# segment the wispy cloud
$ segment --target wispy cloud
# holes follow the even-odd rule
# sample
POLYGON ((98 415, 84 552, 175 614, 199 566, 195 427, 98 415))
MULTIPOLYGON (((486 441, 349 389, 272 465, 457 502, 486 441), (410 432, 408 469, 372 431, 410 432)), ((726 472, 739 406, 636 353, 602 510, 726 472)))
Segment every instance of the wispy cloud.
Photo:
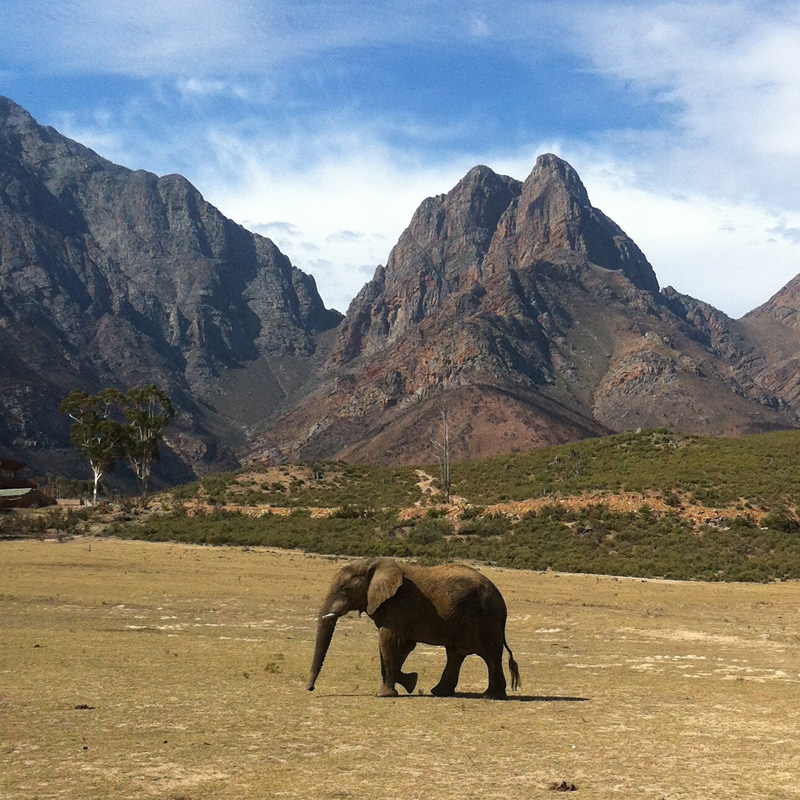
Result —
POLYGON ((253 229, 265 236, 270 236, 297 237, 301 235, 301 231, 299 227, 293 223, 278 221, 273 222, 259 223, 249 223, 253 229))
POLYGON ((800 224, 790 224, 785 220, 780 220, 773 228, 769 229, 769 232, 777 236, 787 240, 794 245, 800 245, 800 224))
POLYGON ((652 147, 642 140, 640 157, 652 165, 647 172, 653 181, 732 196, 737 192, 769 204, 796 203, 800 164, 800 10, 793 4, 741 2, 695 3, 618 4, 584 12, 575 26, 583 46, 597 69, 609 78, 628 84, 657 102, 669 104, 673 111, 673 127, 652 147))
POLYGON ((246 102, 251 100, 252 92, 246 85, 229 81, 196 77, 180 78, 176 83, 177 90, 185 102, 195 100, 204 101, 211 97, 224 97, 228 96, 246 102))
POLYGON ((181 73, 204 67, 211 60, 220 65, 247 40, 240 36, 246 29, 249 8, 244 4, 238 8, 230 3, 211 0, 164 0, 160 2, 129 3, 124 0, 70 0, 56 4, 40 0, 10 0, 4 14, 7 31, 4 56, 43 72, 86 72, 134 75, 152 75, 166 72, 181 73))
MULTIPOLYGON (((435 4, 414 0, 399 5, 387 0, 357 0, 329 6, 310 0, 166 0, 131 3, 126 0, 68 0, 55 4, 48 0, 7 0, 4 8, 5 58, 45 71, 110 73, 143 76, 196 74, 251 73, 285 61, 348 47, 385 46, 392 43, 459 41, 489 34, 482 2, 473 2, 475 9, 464 26, 464 6, 459 2, 444 0, 435 4)), ((508 12, 525 3, 507 2, 508 12)))
POLYGON ((368 234, 364 233, 359 233, 355 231, 335 231, 337 232, 325 237, 325 241, 329 243, 338 242, 346 243, 361 242, 368 238, 368 234))
POLYGON ((81 111, 70 105, 70 93, 60 93, 47 120, 110 158, 131 167, 186 174, 224 213, 271 238, 301 267, 313 272, 327 301, 342 308, 387 254, 422 198, 449 190, 472 165, 483 162, 500 172, 524 179, 539 153, 551 150, 570 160, 582 176, 593 200, 635 238, 653 263, 661 280, 738 315, 774 292, 800 268, 800 136, 800 12, 795 4, 754 0, 634 3, 581 0, 565 3, 526 0, 356 1, 333 5, 311 0, 170 0, 132 4, 126 0, 7 0, 3 12, 5 37, 0 62, 0 81, 21 76, 124 76, 126 81, 81 111), (544 85, 547 108, 525 100, 544 85), (477 54, 467 77, 461 71, 463 53, 477 54), (606 99, 623 109, 617 116, 604 114, 606 99), (400 79, 379 70, 404 69, 400 79))

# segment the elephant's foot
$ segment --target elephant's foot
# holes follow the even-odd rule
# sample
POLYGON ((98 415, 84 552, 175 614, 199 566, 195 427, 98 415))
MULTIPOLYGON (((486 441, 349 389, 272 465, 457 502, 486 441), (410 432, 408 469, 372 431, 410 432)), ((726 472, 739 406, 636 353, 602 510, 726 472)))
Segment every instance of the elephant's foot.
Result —
POLYGON ((488 689, 482 694, 483 699, 498 700, 507 700, 508 698, 507 694, 505 689, 498 690, 488 689))
POLYGON ((418 676, 418 672, 412 672, 410 673, 401 673, 400 677, 398 682, 404 687, 408 694, 411 694, 414 690, 417 684, 418 676))
POLYGON ((379 697, 398 697, 399 695, 398 691, 393 687, 382 686, 377 695, 379 697))
POLYGON ((449 697, 455 695, 455 687, 446 686, 440 683, 435 686, 431 689, 431 694, 438 697, 449 697))

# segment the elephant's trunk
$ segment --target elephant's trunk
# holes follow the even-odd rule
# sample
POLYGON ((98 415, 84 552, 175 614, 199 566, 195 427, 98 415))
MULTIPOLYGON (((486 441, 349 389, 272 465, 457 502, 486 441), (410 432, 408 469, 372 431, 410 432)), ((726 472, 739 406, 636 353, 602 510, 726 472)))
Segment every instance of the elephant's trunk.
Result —
POLYGON ((314 690, 316 680, 322 667, 329 646, 335 629, 338 618, 338 614, 334 612, 325 613, 325 609, 322 610, 318 620, 315 648, 307 688, 310 692, 314 690))

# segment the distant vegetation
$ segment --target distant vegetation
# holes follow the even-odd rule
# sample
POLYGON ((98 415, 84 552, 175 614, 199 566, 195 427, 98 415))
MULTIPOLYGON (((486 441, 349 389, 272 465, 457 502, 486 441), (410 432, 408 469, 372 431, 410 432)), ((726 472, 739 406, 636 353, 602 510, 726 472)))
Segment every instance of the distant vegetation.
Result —
POLYGON ((794 505, 800 502, 800 432, 792 431, 737 438, 700 437, 655 430, 638 433, 628 433, 520 454, 460 464, 454 470, 453 492, 468 497, 471 502, 483 504, 545 496, 557 497, 587 491, 608 491, 659 492, 665 496, 679 496, 708 507, 723 506, 743 500, 758 506, 794 505))
POLYGON ((419 479, 411 467, 384 468, 329 461, 318 461, 313 463, 273 468, 268 475, 255 469, 243 469, 236 472, 213 474, 193 483, 178 487, 170 493, 171 499, 177 502, 201 499, 213 505, 222 505, 226 503, 255 507, 267 504, 286 508, 337 507, 368 509, 409 506, 420 499, 419 479))
POLYGON ((379 468, 325 461, 212 475, 161 496, 161 511, 145 515, 131 505, 104 532, 125 538, 248 546, 262 545, 349 556, 381 555, 418 558, 424 561, 471 560, 518 568, 683 579, 764 581, 800 577, 800 431, 730 439, 695 437, 660 430, 626 434, 452 466, 452 505, 436 493, 438 468, 379 468))
POLYGON ((351 556, 390 556, 434 562, 445 560, 472 560, 515 568, 682 579, 763 581, 775 579, 800 578, 800 538, 794 529, 784 530, 784 518, 777 519, 778 525, 762 528, 743 515, 724 528, 705 525, 696 527, 681 519, 677 513, 660 516, 645 510, 629 513, 612 512, 602 503, 576 513, 556 504, 513 521, 504 516, 482 516, 458 532, 447 518, 424 517, 400 522, 392 513, 373 512, 367 516, 312 518, 301 509, 288 516, 251 517, 239 512, 217 510, 191 518, 180 512, 156 515, 143 524, 114 524, 108 532, 118 537, 218 545, 269 546, 351 556))

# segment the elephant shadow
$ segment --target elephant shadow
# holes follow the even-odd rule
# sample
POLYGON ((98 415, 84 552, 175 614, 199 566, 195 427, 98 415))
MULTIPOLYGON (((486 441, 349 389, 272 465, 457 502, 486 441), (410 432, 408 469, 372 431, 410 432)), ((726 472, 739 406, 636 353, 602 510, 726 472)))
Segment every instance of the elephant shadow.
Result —
MULTIPOLYGON (((574 696, 529 695, 509 694, 504 702, 520 702, 524 703, 539 702, 562 702, 566 703, 575 702, 589 702, 589 698, 574 696)), ((465 692, 458 692, 453 696, 457 699, 471 699, 486 700, 481 693, 465 692)), ((421 695, 424 697, 433 695, 421 695)))
MULTIPOLYGON (((505 700, 490 702, 509 703, 577 703, 590 702, 590 698, 577 696, 541 695, 529 695, 509 694, 505 700)), ((438 702, 445 702, 449 700, 475 700, 488 701, 482 693, 472 692, 457 692, 453 695, 448 697, 437 697, 429 693, 415 693, 392 698, 392 702, 418 700, 434 700, 438 702)), ((359 693, 331 693, 326 696, 339 698, 352 697, 362 697, 366 695, 359 693)))

